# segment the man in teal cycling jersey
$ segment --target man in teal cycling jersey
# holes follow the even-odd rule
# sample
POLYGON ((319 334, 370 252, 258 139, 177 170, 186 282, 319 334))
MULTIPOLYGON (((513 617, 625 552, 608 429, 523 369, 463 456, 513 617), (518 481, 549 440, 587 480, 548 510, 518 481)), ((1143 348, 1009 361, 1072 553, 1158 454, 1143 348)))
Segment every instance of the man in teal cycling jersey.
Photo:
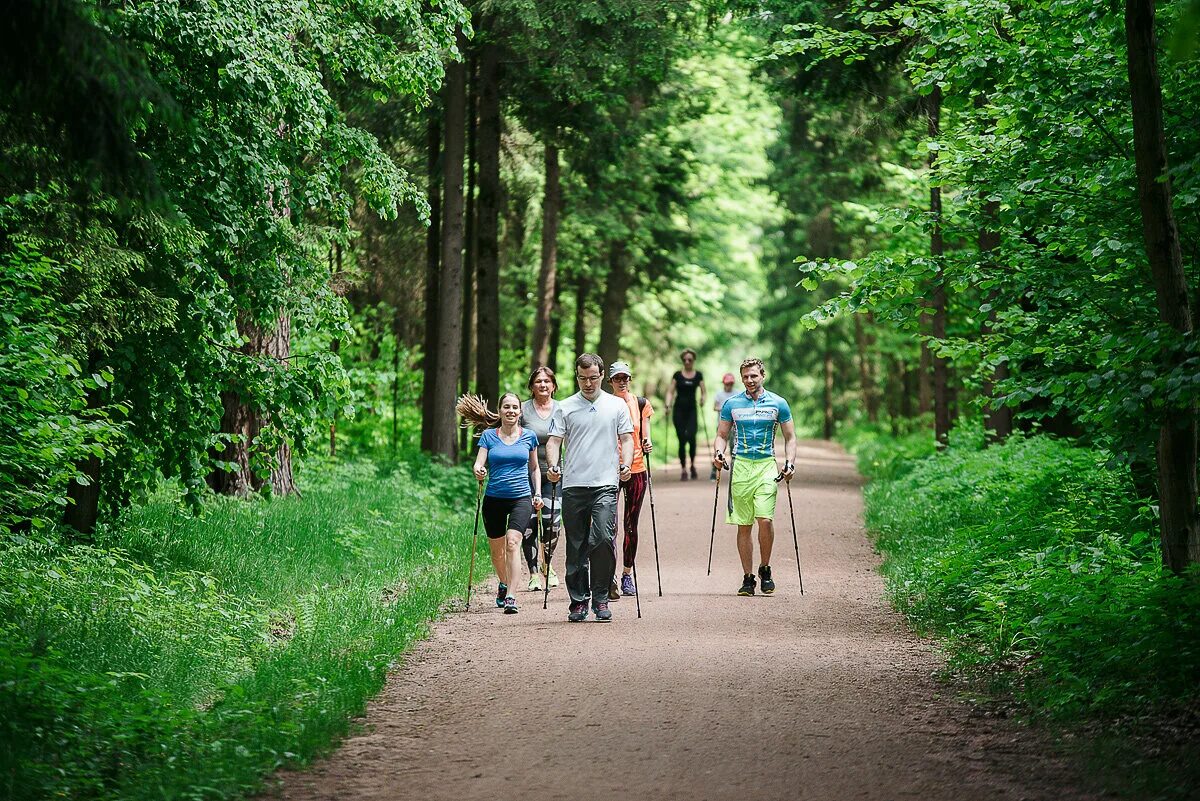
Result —
POLYGON ((747 357, 741 364, 740 372, 745 391, 730 398, 722 406, 715 444, 714 467, 732 468, 730 496, 732 507, 726 522, 738 526, 737 544, 745 578, 737 595, 752 596, 755 592, 751 531, 757 519, 761 562, 758 571, 762 593, 770 595, 776 589, 769 568, 774 535, 773 523, 778 485, 774 447, 776 424, 784 436, 785 463, 782 474, 789 483, 793 475, 797 446, 790 408, 786 400, 764 388, 765 370, 762 360, 747 357), (725 459, 725 451, 731 431, 734 435, 731 466, 725 459))

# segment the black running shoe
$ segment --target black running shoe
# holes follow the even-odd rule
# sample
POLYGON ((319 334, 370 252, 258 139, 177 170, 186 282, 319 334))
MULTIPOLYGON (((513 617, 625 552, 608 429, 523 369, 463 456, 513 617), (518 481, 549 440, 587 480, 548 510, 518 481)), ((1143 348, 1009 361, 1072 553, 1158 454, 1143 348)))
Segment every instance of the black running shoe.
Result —
POLYGON ((770 595, 775 591, 775 584, 771 577, 771 569, 769 565, 762 565, 758 570, 758 574, 761 580, 761 590, 763 594, 770 595))
POLYGON ((612 615, 608 603, 602 601, 593 605, 593 609, 595 616, 597 622, 612 622, 612 615))
POLYGON ((504 608, 505 602, 508 592, 507 584, 501 583, 498 586, 497 594, 495 600, 496 608, 504 608))
POLYGON ((585 620, 588 614, 586 602, 571 602, 569 609, 568 621, 573 622, 581 622, 585 620))
POLYGON ((753 596, 755 592, 756 581, 754 576, 750 574, 746 574, 740 589, 736 592, 740 596, 753 596))
POLYGON ((690 468, 690 480, 697 480, 698 474, 696 468, 693 463, 690 468))

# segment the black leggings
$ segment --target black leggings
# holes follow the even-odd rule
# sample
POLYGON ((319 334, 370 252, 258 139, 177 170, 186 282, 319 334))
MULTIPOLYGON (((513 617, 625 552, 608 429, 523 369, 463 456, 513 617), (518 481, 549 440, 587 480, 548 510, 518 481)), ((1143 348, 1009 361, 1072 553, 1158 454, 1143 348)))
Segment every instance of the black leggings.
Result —
POLYGON ((695 460, 697 427, 698 422, 695 409, 691 408, 682 411, 678 410, 673 414, 673 421, 679 444, 679 459, 682 467, 687 467, 685 455, 690 448, 690 458, 693 465, 695 460))

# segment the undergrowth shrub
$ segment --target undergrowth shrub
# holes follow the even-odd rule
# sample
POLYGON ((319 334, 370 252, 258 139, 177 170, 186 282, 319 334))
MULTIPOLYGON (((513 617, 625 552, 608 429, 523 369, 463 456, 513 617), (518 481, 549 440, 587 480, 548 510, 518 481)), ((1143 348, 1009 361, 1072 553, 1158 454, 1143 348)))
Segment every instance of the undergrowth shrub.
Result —
POLYGON ((118 523, 98 530, 93 546, 49 536, 0 540, 0 799, 221 799, 255 791, 265 773, 283 764, 300 762, 329 745, 381 686, 388 668, 465 582, 475 484, 468 472, 409 456, 381 468, 369 463, 308 465, 302 476, 302 498, 212 499, 197 518, 181 508, 179 494, 165 491, 148 504, 130 509, 118 523))
POLYGON ((991 677, 1038 708, 1062 714, 1122 710, 1195 698, 1200 684, 1200 583, 1171 575, 1162 568, 1153 507, 1137 497, 1126 470, 1113 466, 1108 454, 1046 437, 1015 438, 981 450, 978 437, 967 436, 942 453, 913 459, 913 444, 876 438, 858 448, 859 458, 873 460, 862 467, 873 479, 866 489, 866 521, 885 560, 883 570, 893 602, 918 628, 943 638, 953 666, 991 677))

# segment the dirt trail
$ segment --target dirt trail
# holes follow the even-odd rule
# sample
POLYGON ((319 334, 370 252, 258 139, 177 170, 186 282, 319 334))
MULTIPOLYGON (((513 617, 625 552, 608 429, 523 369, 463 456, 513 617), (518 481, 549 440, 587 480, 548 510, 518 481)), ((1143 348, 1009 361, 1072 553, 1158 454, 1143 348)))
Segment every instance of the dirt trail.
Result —
POLYGON ((1071 769, 1052 756, 1036 735, 1010 721, 982 717, 933 678, 941 663, 928 644, 911 634, 884 600, 876 559, 862 531, 860 482, 851 459, 833 445, 802 442, 793 492, 807 594, 800 596, 785 495, 780 495, 773 573, 779 588, 773 597, 736 597, 741 575, 732 532, 719 518, 712 577, 705 576, 714 487, 710 481, 680 482, 676 471, 655 471, 655 494, 664 597, 656 596, 649 503, 643 511, 643 544, 639 556, 643 617, 637 621, 632 597, 613 604, 614 623, 569 624, 563 587, 551 592, 549 610, 541 610, 540 594, 520 593, 521 614, 506 617, 480 592, 471 613, 452 615, 399 669, 366 715, 365 730, 308 771, 285 774, 270 796, 288 799, 423 799, 619 798, 637 801, 656 799, 903 799, 970 801, 978 799, 1086 799, 1071 769))

